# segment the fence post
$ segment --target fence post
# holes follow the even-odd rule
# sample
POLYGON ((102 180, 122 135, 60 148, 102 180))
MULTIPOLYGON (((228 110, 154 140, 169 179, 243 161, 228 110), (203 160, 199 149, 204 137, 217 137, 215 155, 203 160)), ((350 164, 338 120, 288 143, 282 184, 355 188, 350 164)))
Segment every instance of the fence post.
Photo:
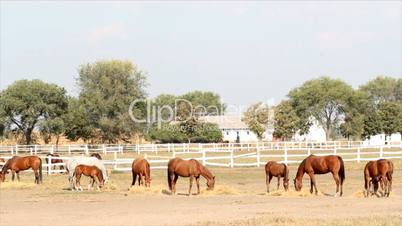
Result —
POLYGON ((29 147, 30 153, 31 156, 33 154, 32 147, 29 147))
POLYGON ((50 153, 53 154, 54 152, 54 146, 52 144, 50 148, 50 153))
POLYGON ((15 148, 15 155, 18 155, 18 145, 16 145, 15 148))
POLYGON ((383 146, 380 146, 380 158, 383 158, 383 146))
POLYGON ((334 147, 334 155, 337 155, 337 147, 334 147))
POLYGON ((175 158, 176 156, 176 152, 174 148, 172 152, 172 157, 175 158))
POLYGON ((309 157, 311 154, 311 148, 309 146, 307 150, 308 153, 307 153, 309 157))
POLYGON ((49 155, 47 157, 48 162, 47 160, 48 164, 47 165, 48 172, 48 175, 51 175, 52 171, 51 173, 52 169, 52 157, 53 156, 49 155))
POLYGON ((288 164, 288 150, 286 146, 284 149, 284 162, 287 166, 288 164))
POLYGON ((114 164, 113 169, 116 170, 117 168, 117 152, 115 149, 114 154, 114 164))
POLYGON ((167 147, 169 153, 171 151, 170 147, 170 143, 169 144, 168 142, 167 147))
POLYGON ((360 163, 360 147, 358 147, 357 150, 357 162, 360 163))
POLYGON ((37 145, 34 145, 34 152, 36 156, 37 154, 37 145))

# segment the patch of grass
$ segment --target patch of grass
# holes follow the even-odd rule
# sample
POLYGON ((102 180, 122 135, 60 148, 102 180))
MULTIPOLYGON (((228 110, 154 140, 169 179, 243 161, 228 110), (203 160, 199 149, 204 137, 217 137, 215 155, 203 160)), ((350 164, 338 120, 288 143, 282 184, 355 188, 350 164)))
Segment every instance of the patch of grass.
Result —
POLYGON ((7 182, 0 182, 0 190, 4 190, 11 189, 9 190, 22 189, 29 189, 39 186, 32 182, 31 183, 27 182, 23 182, 13 181, 15 182, 9 181, 5 181, 7 182))

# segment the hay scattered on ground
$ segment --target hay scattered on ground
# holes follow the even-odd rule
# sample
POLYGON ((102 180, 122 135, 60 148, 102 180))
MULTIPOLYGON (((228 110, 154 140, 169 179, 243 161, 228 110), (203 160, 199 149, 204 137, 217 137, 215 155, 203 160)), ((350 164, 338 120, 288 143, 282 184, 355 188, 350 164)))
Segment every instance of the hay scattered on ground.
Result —
POLYGON ((204 195, 235 195, 240 193, 239 191, 232 187, 223 185, 216 185, 213 190, 206 190, 206 189, 201 191, 201 194, 204 195))
POLYGON ((111 181, 110 181, 104 185, 102 189, 102 191, 106 192, 113 191, 117 190, 118 188, 118 186, 111 181))
POLYGON ((154 195, 165 194, 166 190, 165 186, 161 185, 152 185, 152 183, 150 187, 140 186, 136 185, 129 188, 128 190, 130 194, 139 194, 150 195, 154 195))
POLYGON ((364 195, 364 191, 363 190, 359 190, 353 193, 354 198, 355 197, 362 198, 366 197, 364 195))
POLYGON ((24 182, 20 182, 14 181, 16 182, 9 181, 5 181, 7 182, 0 182, 0 189, 30 189, 38 185, 34 184, 36 183, 30 182, 32 183, 24 182))
MULTIPOLYGON (((267 195, 272 196, 279 196, 296 197, 303 197, 316 196, 314 192, 311 194, 309 189, 302 189, 301 191, 289 190, 288 191, 280 190, 271 191, 268 195, 268 192, 267 195)), ((321 192, 319 190, 317 196, 321 196, 325 195, 321 192)))

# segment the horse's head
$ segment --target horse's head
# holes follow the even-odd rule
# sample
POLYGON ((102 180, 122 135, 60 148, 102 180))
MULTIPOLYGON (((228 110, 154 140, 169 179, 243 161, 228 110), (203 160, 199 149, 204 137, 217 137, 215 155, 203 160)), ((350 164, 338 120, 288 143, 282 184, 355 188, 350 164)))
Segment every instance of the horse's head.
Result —
POLYGON ((150 184, 152 179, 150 177, 146 177, 145 180, 145 185, 146 187, 150 187, 150 184))
POLYGON ((207 190, 213 190, 214 188, 215 180, 215 176, 213 176, 212 179, 208 180, 207 183, 207 190))
POLYGON ((285 179, 284 181, 284 185, 285 191, 289 190, 289 179, 285 179))
POLYGON ((373 178, 372 179, 371 181, 373 185, 373 190, 374 194, 378 191, 379 185, 379 184, 383 182, 383 178, 380 174, 379 176, 377 176, 373 178))
POLYGON ((0 172, 0 182, 4 182, 5 180, 5 174, 2 172, 0 172))
POLYGON ((294 183, 295 189, 296 191, 300 191, 302 187, 302 181, 300 180, 294 179, 294 183))

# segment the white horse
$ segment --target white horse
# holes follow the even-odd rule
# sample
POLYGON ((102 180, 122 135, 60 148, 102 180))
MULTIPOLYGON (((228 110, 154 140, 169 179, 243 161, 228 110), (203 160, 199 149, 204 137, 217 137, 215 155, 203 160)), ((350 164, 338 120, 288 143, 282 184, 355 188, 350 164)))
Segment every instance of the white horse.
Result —
POLYGON ((102 172, 103 177, 105 181, 106 184, 108 180, 107 170, 103 162, 97 158, 95 157, 78 156, 74 156, 68 160, 66 164, 66 168, 69 174, 69 181, 71 190, 75 189, 76 190, 77 189, 75 185, 75 174, 74 174, 76 166, 80 165, 80 164, 84 165, 95 166, 99 168, 102 172))

